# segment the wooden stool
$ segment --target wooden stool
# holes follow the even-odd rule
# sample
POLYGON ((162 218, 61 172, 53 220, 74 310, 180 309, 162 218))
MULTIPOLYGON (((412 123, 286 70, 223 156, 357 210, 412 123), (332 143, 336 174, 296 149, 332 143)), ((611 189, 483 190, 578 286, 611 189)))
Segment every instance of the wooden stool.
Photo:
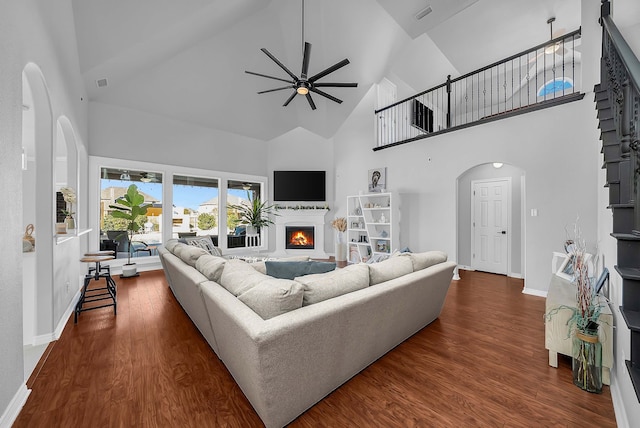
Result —
POLYGON ((95 266, 90 268, 88 273, 85 277, 84 283, 79 300, 74 311, 74 323, 77 323, 79 312, 112 306, 114 307, 114 315, 118 314, 117 313, 116 284, 110 274, 109 266, 101 267, 101 262, 114 259, 114 255, 93 255, 83 257, 80 261, 86 263, 95 263, 95 266), (106 287, 88 289, 92 279, 98 281, 104 277, 106 282, 106 287), (110 300, 110 302, 102 305, 86 307, 83 307, 84 304, 103 300, 110 300))
MULTIPOLYGON (((88 252, 84 254, 85 257, 92 256, 114 256, 115 258, 115 251, 111 250, 99 250, 101 251, 89 252, 88 252)), ((103 265, 100 266, 101 269, 109 272, 110 274, 110 266, 108 265, 101 266, 103 265)), ((89 275, 90 274, 94 271, 95 267, 90 266, 88 270, 89 275)))

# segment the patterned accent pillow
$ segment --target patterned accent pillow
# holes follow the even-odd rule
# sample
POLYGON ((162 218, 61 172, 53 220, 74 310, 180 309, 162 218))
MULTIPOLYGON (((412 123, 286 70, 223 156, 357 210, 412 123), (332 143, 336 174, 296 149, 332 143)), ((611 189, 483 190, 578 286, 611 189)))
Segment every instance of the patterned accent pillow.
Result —
POLYGON ((213 243, 210 236, 204 236, 202 237, 190 237, 186 239, 187 244, 194 246, 199 247, 205 250, 210 254, 219 257, 223 257, 220 251, 213 243))

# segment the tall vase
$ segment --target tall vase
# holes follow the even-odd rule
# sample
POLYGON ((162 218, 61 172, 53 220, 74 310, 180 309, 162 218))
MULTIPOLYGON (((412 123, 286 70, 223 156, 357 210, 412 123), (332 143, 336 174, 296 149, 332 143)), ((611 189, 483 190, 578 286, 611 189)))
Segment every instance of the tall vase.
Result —
POLYGON ((73 217, 69 215, 65 219, 66 227, 68 230, 72 230, 75 229, 75 221, 73 217))
POLYGON ((573 356, 572 363, 573 381, 575 385, 588 392, 598 393, 602 393, 602 346, 599 340, 597 330, 576 330, 573 340, 573 356))
POLYGON ((335 259, 338 266, 342 266, 346 265, 347 261, 347 244, 344 232, 338 230, 337 232, 335 243, 335 259))

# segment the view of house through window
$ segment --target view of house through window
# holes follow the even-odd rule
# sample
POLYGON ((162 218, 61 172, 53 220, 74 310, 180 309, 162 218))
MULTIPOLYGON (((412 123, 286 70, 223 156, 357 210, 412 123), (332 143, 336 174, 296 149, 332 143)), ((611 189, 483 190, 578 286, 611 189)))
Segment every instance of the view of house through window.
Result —
MULTIPOLYGON (((227 205, 244 205, 249 208, 252 201, 256 198, 261 198, 262 184, 254 182, 229 180, 227 188, 227 205)), ((237 248, 246 246, 246 226, 242 220, 239 210, 231 208, 227 208, 227 248, 237 248)))
POLYGON ((127 258, 130 252, 131 257, 141 257, 157 255, 157 246, 162 243, 162 196, 163 186, 161 173, 155 172, 102 167, 100 171, 101 176, 100 185, 101 192, 100 205, 100 250, 115 250, 118 258, 127 258), (109 206, 114 205, 117 199, 125 194, 131 184, 135 184, 139 191, 144 197, 144 202, 149 205, 145 216, 141 216, 134 220, 139 227, 137 231, 132 234, 130 248, 127 234, 128 220, 116 218, 110 214, 115 210, 109 206))
POLYGON ((203 236, 208 235, 212 237, 214 245, 218 245, 219 226, 220 222, 219 197, 219 180, 214 178, 206 178, 181 175, 173 175, 173 203, 172 226, 172 237, 177 238, 188 236, 203 236))

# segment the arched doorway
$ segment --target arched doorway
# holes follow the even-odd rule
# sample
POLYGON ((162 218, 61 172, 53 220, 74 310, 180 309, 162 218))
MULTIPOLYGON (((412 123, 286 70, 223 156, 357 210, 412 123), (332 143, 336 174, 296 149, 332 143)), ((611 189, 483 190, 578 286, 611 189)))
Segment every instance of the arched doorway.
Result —
MULTIPOLYGON (((457 262, 462 269, 476 269, 499 273, 518 278, 523 278, 524 268, 524 234, 526 217, 524 213, 525 193, 525 171, 513 165, 485 163, 477 165, 463 172, 457 179, 457 262), (490 207, 489 214, 501 227, 489 233, 502 235, 495 238, 496 244, 483 242, 481 236, 481 214, 488 214, 481 208, 480 195, 473 196, 474 188, 478 189, 486 187, 500 189, 498 199, 486 200, 485 207, 490 207), (483 264, 480 260, 480 254, 488 249, 497 259, 502 257, 497 253, 504 248, 506 260, 498 260, 504 262, 504 267, 499 267, 500 263, 495 263, 494 269, 483 264), (502 209, 494 209, 498 205, 502 209)), ((498 224, 492 221, 491 227, 498 224)))

